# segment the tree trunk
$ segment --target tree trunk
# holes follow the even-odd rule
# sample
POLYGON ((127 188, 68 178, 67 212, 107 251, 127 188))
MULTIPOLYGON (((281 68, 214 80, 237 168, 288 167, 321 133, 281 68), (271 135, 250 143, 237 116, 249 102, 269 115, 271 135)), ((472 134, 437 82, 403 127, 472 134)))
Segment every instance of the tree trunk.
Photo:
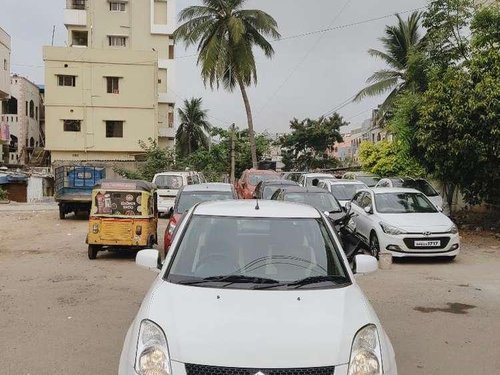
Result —
POLYGON ((255 137, 252 114, 250 105, 248 97, 245 86, 242 80, 238 77, 238 81, 242 95, 245 106, 247 116, 249 135, 249 139, 251 152, 252 162, 252 166, 255 170, 258 168, 257 161, 257 154, 255 137))

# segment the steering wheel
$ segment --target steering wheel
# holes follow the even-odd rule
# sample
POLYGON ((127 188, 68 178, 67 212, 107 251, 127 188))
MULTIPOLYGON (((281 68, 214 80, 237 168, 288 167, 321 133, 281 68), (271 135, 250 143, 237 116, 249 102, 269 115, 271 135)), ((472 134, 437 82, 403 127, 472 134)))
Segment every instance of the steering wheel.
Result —
POLYGON ((218 254, 212 254, 205 256, 201 258, 199 264, 196 268, 195 273, 199 276, 204 277, 224 275, 231 273, 238 269, 238 264, 233 260, 225 254, 220 253, 218 254))

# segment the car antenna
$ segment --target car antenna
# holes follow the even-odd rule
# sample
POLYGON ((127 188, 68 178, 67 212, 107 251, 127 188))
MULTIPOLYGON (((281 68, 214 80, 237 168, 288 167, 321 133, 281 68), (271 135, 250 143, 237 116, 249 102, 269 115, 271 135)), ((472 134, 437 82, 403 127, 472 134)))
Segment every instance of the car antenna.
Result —
POLYGON ((260 208, 258 198, 256 198, 256 203, 255 210, 259 210, 260 208))

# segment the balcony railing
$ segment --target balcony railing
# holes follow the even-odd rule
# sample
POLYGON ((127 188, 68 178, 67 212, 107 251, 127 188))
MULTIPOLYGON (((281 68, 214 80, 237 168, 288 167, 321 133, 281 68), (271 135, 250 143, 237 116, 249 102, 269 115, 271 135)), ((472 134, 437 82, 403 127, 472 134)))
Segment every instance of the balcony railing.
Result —
POLYGON ((87 9, 86 8, 86 0, 71 0, 67 2, 68 8, 68 9, 83 10, 87 9))

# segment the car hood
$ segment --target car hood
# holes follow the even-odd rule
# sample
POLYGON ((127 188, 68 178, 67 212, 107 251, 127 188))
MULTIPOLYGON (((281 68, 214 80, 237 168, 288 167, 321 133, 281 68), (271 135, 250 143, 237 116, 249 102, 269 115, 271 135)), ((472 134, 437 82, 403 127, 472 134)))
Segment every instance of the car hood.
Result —
POLYGON ((218 366, 257 368, 310 367, 338 365, 348 363, 352 341, 357 331, 368 323, 379 324, 378 319, 357 284, 336 289, 284 291, 219 289, 178 285, 162 281, 152 293, 147 316, 161 326, 166 334, 172 361, 218 366))
POLYGON ((453 224, 451 220, 443 214, 439 212, 435 213, 422 213, 400 214, 379 214, 382 222, 392 225, 409 232, 419 232, 428 231, 434 233, 447 232, 453 224))

